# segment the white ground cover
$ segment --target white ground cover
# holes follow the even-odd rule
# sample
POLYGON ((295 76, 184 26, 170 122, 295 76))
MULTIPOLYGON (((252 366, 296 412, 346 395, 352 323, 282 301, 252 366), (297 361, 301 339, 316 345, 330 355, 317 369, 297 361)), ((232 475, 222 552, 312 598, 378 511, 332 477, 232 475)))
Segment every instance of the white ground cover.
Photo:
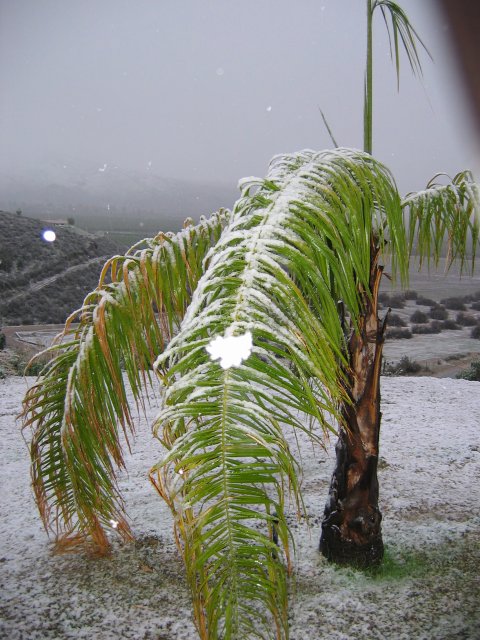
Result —
MULTIPOLYGON (((383 378, 380 490, 387 561, 384 570, 376 576, 330 566, 317 552, 321 516, 334 460, 333 439, 326 453, 301 440, 304 496, 310 523, 297 522, 292 511, 291 524, 296 542, 296 576, 292 584, 291 609, 291 636, 292 640, 469 639, 480 638, 480 382, 427 378, 383 378)), ((173 541, 171 516, 147 481, 147 471, 161 456, 161 447, 151 436, 150 425, 157 411, 154 400, 146 418, 140 418, 132 455, 127 456, 129 474, 122 474, 121 483, 137 542, 126 545, 115 542, 111 556, 99 559, 82 552, 52 556, 50 545, 35 508, 30 485, 28 453, 15 417, 30 379, 9 378, 0 382, 0 637, 12 640, 94 639, 173 640, 196 638, 182 566, 173 541)))

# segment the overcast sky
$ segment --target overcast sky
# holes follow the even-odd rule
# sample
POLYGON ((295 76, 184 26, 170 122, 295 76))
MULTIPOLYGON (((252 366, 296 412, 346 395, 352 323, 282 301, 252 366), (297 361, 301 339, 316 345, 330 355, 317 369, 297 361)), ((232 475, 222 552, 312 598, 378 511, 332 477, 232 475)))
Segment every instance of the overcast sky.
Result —
MULTIPOLYGON (((117 166, 164 176, 230 184, 247 175, 264 175, 273 154, 307 148, 332 147, 318 110, 321 106, 340 145, 362 147, 362 118, 365 24, 365 0, 0 0, 0 172, 21 175, 47 167, 117 166)), ((404 60, 399 95, 381 14, 375 19, 374 154, 392 168, 402 191, 421 188, 436 171, 454 172, 475 165, 476 149, 447 40, 448 28, 430 0, 403 0, 402 4, 435 59, 433 64, 425 54, 423 83, 412 77, 404 60)))

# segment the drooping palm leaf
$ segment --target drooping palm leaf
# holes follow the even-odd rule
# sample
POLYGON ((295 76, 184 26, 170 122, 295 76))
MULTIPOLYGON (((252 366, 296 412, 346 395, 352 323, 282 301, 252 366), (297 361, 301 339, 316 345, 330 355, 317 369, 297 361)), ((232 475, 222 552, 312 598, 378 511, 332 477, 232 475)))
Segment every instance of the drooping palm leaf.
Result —
POLYGON ((364 126, 364 150, 372 154, 373 142, 373 16, 376 9, 380 9, 385 23, 389 40, 391 56, 395 63, 398 89, 400 82, 400 44, 402 45, 414 75, 422 76, 422 67, 418 49, 420 45, 430 57, 430 53, 414 28, 404 10, 394 0, 366 0, 367 14, 367 34, 366 63, 364 87, 364 106, 363 110, 364 126))
POLYGON ((480 188, 474 181, 470 171, 459 172, 447 185, 437 181, 441 177, 449 177, 439 173, 431 179, 425 190, 409 194, 402 200, 402 206, 408 214, 409 238, 409 255, 417 254, 421 268, 424 261, 430 264, 432 260, 436 266, 446 248, 447 269, 455 259, 459 261, 462 273, 465 268, 465 259, 471 257, 471 270, 473 271, 480 230, 480 188))
POLYGON ((390 44, 390 50, 392 61, 394 58, 398 85, 400 81, 400 57, 399 44, 401 43, 406 54, 412 71, 414 75, 422 76, 422 67, 417 47, 419 44, 430 57, 430 53, 411 23, 407 15, 400 5, 392 0, 373 0, 372 12, 378 8, 380 9, 387 28, 390 44), (392 43, 392 34, 393 36, 393 46, 392 43))
MULTIPOLYGON (((156 363, 166 385, 165 406, 158 419, 157 432, 170 450, 168 456, 151 470, 152 481, 173 510, 194 600, 197 626, 202 638, 287 637, 286 580, 289 564, 289 537, 285 511, 286 492, 290 489, 298 506, 301 498, 296 477, 296 462, 286 440, 285 430, 304 428, 305 415, 315 417, 325 428, 344 394, 344 333, 331 289, 332 275, 336 294, 343 299, 354 325, 361 312, 360 303, 369 290, 371 235, 382 249, 394 245, 396 255, 408 255, 399 196, 389 172, 369 155, 358 151, 342 149, 320 153, 307 151, 274 159, 265 180, 243 180, 243 192, 228 226, 217 245, 209 252, 209 267, 200 280, 180 330, 156 363), (238 366, 224 369, 206 351, 214 338, 245 335, 250 331, 254 339, 251 355, 238 366), (279 549, 272 544, 274 530, 278 533, 279 549)), ((403 258, 398 265, 404 277, 408 258, 403 258)))
POLYGON ((52 358, 24 399, 23 426, 34 428, 31 446, 33 489, 45 526, 64 541, 89 534, 101 549, 108 545, 104 529, 114 527, 128 537, 129 530, 123 511, 122 499, 116 485, 116 469, 124 465, 121 432, 128 447, 128 435, 134 428, 122 373, 125 369, 135 399, 139 402, 141 389, 149 382, 152 363, 162 350, 181 320, 203 269, 202 262, 207 250, 217 241, 229 212, 221 211, 196 226, 189 224, 178 234, 160 234, 154 239, 144 241, 142 248, 132 248, 126 255, 113 257, 104 267, 98 288, 87 296, 81 309, 71 315, 62 334, 47 352, 52 358))

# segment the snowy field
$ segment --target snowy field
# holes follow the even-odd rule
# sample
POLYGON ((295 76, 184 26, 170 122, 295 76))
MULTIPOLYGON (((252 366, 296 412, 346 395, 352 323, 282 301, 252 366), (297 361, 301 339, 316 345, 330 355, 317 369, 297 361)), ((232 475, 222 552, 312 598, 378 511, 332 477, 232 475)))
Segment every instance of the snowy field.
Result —
MULTIPOLYGON (((333 441, 328 453, 313 451, 306 442, 301 443, 304 495, 311 527, 290 518, 296 541, 296 577, 291 586, 291 640, 389 640, 472 640, 480 638, 480 382, 421 378, 383 378, 383 425, 381 441, 380 484, 384 539, 387 551, 386 568, 376 577, 328 565, 317 551, 321 515, 333 464, 333 441)), ((93 558, 84 553, 54 555, 36 512, 30 487, 28 452, 15 418, 29 380, 11 377, 0 381, 1 502, 0 507, 0 637, 12 640, 94 639, 99 640, 195 640, 182 565, 172 540, 171 517, 147 481, 147 470, 161 455, 160 445, 152 438, 148 424, 157 411, 153 401, 147 420, 139 420, 137 441, 128 462, 129 473, 120 480, 137 541, 126 546, 116 542, 112 555, 106 558, 93 558)))

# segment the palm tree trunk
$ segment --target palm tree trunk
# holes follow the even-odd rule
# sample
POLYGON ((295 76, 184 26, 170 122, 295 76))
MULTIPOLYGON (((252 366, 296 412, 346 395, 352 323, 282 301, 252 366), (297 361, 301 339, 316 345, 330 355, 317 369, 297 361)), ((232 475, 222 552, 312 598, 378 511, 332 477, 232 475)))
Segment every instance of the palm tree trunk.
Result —
POLYGON ((337 563, 363 567, 379 564, 383 556, 383 544, 381 532, 381 515, 378 505, 378 488, 377 471, 381 414, 380 409, 380 373, 386 318, 381 322, 378 316, 378 294, 383 267, 378 265, 378 250, 373 246, 370 285, 371 297, 364 295, 364 311, 358 329, 352 332, 348 342, 348 352, 350 364, 349 381, 349 395, 352 403, 345 403, 341 410, 344 422, 340 429, 339 437, 336 447, 336 465, 332 477, 328 500, 325 507, 320 544, 320 550, 325 557, 337 563))

